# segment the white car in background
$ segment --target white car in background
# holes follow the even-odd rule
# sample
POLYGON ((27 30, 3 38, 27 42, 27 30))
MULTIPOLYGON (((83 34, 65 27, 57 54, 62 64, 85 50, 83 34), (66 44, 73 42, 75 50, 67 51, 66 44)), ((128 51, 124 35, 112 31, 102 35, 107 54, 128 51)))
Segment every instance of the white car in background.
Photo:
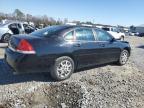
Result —
POLYGON ((0 41, 7 43, 12 35, 23 34, 28 34, 36 30, 35 28, 30 25, 27 24, 22 22, 14 21, 9 21, 11 22, 7 22, 3 24, 0 24, 0 41))
POLYGON ((124 40, 125 36, 125 33, 120 32, 120 30, 116 27, 102 27, 102 29, 106 31, 112 35, 115 39, 120 40, 124 40))

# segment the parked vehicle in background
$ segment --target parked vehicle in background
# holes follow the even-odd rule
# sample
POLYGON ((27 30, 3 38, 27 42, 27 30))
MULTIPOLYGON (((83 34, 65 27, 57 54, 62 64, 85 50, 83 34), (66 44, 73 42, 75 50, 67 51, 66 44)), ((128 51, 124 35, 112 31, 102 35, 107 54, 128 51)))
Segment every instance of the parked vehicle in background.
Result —
POLYGON ((21 22, 14 21, 16 22, 12 21, 13 22, 9 21, 11 22, 7 22, 5 23, 0 25, 0 40, 3 42, 8 42, 10 38, 12 35, 23 34, 25 33, 28 34, 36 30, 35 28, 25 23, 21 22))
POLYGON ((97 65, 107 63, 113 62, 117 62, 118 64, 123 65, 127 62, 130 55, 130 51, 131 49, 129 43, 125 41, 118 41, 114 39, 111 35, 103 30, 96 28, 90 27, 76 26, 64 25, 62 26, 53 26, 38 30, 28 35, 22 35, 20 36, 16 35, 11 38, 9 44, 8 48, 6 49, 5 58, 5 59, 10 66, 14 69, 15 69, 16 73, 39 72, 50 72, 51 76, 56 80, 63 80, 69 78, 74 71, 74 70, 85 67, 97 65))
POLYGON ((102 27, 102 29, 106 31, 112 35, 115 39, 120 40, 124 40, 125 34, 125 33, 120 32, 120 29, 119 31, 117 27, 102 27))
POLYGON ((133 30, 137 33, 139 34, 136 34, 137 36, 142 37, 144 36, 144 26, 135 26, 137 27, 133 27, 136 28, 133 30))
POLYGON ((139 36, 140 37, 144 37, 144 33, 139 33, 138 37, 139 36))
POLYGON ((132 36, 136 36, 143 37, 144 35, 144 25, 139 25, 141 26, 130 26, 129 30, 130 28, 130 35, 132 36))
POLYGON ((129 36, 139 36, 139 33, 137 32, 131 32, 130 31, 129 36))
POLYGON ((129 29, 124 29, 125 36, 130 36, 130 32, 129 29))

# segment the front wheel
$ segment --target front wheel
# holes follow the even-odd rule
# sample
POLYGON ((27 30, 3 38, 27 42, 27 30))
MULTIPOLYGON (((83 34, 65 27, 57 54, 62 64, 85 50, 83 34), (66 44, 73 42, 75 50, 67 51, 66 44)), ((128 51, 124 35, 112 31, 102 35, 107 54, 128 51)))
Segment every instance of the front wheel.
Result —
POLYGON ((11 35, 12 34, 7 34, 9 33, 5 34, 2 36, 2 42, 7 43, 9 42, 11 35))
POLYGON ((129 58, 129 52, 127 50, 123 50, 120 55, 118 62, 119 65, 125 65, 127 62, 129 58))
POLYGON ((51 71, 51 75, 53 79, 58 80, 64 80, 70 77, 71 75, 74 71, 74 62, 71 58, 67 56, 65 56, 57 58, 54 64, 54 66, 52 66, 51 71))

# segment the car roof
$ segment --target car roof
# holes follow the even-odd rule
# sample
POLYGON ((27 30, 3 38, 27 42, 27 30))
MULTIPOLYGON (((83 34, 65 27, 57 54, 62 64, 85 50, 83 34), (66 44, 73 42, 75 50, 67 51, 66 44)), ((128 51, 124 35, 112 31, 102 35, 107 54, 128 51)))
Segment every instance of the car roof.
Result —
POLYGON ((99 29, 101 28, 87 26, 75 25, 57 25, 62 27, 66 29, 81 28, 88 28, 99 29))
POLYGON ((76 28, 91 28, 101 30, 100 28, 87 26, 75 25, 58 25, 58 27, 62 27, 64 29, 62 31, 57 34, 63 35, 67 32, 72 30, 76 28))
POLYGON ((5 27, 11 24, 16 23, 24 24, 24 22, 16 21, 8 21, 5 23, 0 25, 0 26, 4 26, 5 27))
POLYGON ((74 28, 75 27, 81 27, 92 28, 96 28, 98 27, 89 26, 77 25, 60 25, 62 26, 74 28))

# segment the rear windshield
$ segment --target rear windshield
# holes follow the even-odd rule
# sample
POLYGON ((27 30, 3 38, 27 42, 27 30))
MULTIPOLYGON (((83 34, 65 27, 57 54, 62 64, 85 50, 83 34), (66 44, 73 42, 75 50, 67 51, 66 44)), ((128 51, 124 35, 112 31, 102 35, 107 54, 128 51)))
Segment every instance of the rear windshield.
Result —
POLYGON ((65 29, 67 27, 65 26, 49 26, 51 27, 47 27, 36 31, 32 33, 31 34, 31 35, 41 37, 48 37, 54 35, 52 34, 56 34, 61 31, 65 29))

